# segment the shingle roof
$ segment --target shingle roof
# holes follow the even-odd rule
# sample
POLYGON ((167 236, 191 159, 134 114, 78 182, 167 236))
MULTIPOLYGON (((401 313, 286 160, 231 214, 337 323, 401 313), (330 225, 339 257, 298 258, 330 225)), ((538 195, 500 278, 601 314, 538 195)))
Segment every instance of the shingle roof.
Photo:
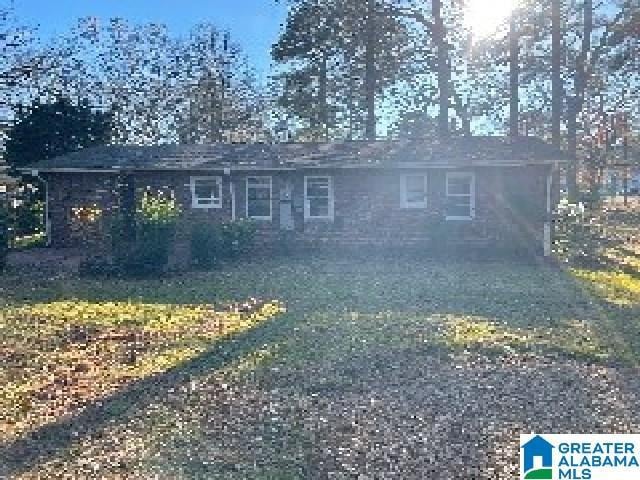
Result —
POLYGON ((355 141, 323 143, 236 144, 132 146, 105 146, 86 149, 30 165, 28 169, 48 170, 67 169, 107 170, 116 169, 150 170, 195 170, 220 169, 225 167, 255 169, 284 168, 362 167, 416 165, 435 166, 511 165, 546 163, 567 160, 563 153, 541 140, 533 137, 524 137, 514 140, 504 137, 455 137, 445 141, 421 139, 378 141, 355 141))

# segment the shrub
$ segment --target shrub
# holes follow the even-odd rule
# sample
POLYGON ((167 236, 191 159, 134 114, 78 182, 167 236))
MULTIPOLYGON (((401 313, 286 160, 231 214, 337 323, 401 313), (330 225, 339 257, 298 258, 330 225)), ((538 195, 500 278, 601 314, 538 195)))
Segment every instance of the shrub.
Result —
POLYGON ((118 275, 121 271, 118 265, 103 257, 90 257, 81 262, 78 268, 78 273, 83 276, 98 277, 108 277, 118 275))
POLYGON ((556 246, 556 252, 563 261, 578 265, 590 265, 593 260, 597 258, 597 253, 601 240, 600 225, 592 214, 582 203, 572 204, 563 199, 559 205, 554 220, 557 241, 556 246))
POLYGON ((256 230, 254 222, 247 220, 239 220, 218 225, 206 224, 197 224, 192 228, 190 243, 192 260, 197 265, 204 268, 210 268, 220 261, 237 257, 243 254, 247 254, 254 242, 256 230))
POLYGON ((210 268, 224 257, 224 249, 221 229, 219 226, 206 223, 201 224, 196 224, 191 231, 190 243, 191 259, 196 265, 202 268, 210 268))
POLYGON ((44 231, 44 201, 28 199, 17 204, 12 213, 12 226, 17 236, 31 235, 38 232, 44 231))
POLYGON ((45 208, 44 195, 44 185, 33 179, 26 181, 21 181, 12 192, 10 205, 7 211, 8 221, 13 234, 18 237, 30 236, 45 230, 45 223, 44 212, 45 208))
POLYGON ((222 225, 222 241, 225 258, 234 258, 242 254, 247 254, 252 246, 255 238, 256 230, 255 223, 250 220, 240 220, 232 222, 226 223, 222 225))
POLYGON ((179 207, 173 198, 168 198, 161 195, 153 195, 147 191, 142 199, 141 203, 135 213, 133 231, 129 233, 124 211, 115 216, 112 226, 112 245, 115 263, 125 275, 144 276, 161 273, 166 269, 173 244, 177 220, 180 212, 179 207))

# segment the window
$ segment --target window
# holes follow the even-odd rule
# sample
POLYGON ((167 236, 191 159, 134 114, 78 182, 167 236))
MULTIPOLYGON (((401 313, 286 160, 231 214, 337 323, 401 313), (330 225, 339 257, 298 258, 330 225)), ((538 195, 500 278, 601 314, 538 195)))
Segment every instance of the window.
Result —
POLYGON ((267 220, 271 220, 272 216, 272 204, 271 200, 272 194, 272 178, 269 176, 262 176, 260 177, 247 177, 246 190, 246 216, 249 218, 267 220))
POLYGON ((331 177, 325 176, 310 176, 305 178, 305 203, 304 207, 305 219, 333 219, 334 212, 333 197, 332 181, 331 177))
POLYGON ((474 218, 475 214, 475 174, 468 172, 448 172, 446 175, 446 195, 447 199, 446 208, 446 220, 470 220, 474 218))
POLYGON ((222 208, 222 177, 190 177, 190 186, 192 198, 192 208, 222 208))
POLYGON ((424 174, 419 175, 411 174, 401 175, 401 183, 400 187, 401 195, 401 208, 427 208, 427 176, 424 174))

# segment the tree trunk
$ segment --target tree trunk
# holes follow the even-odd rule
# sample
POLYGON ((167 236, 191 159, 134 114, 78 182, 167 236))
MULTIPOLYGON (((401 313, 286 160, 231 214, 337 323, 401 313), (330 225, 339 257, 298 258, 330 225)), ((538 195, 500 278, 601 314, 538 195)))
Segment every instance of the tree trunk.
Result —
POLYGON ((561 0, 552 0, 552 143, 554 147, 561 148, 561 122, 563 106, 563 85, 561 75, 561 67, 562 51, 561 40, 562 36, 561 27, 561 0))
POLYGON ((441 137, 447 137, 449 134, 449 123, 448 119, 449 101, 449 92, 450 70, 447 47, 445 41, 446 34, 442 14, 442 4, 441 0, 432 0, 432 10, 433 20, 432 37, 437 53, 437 68, 439 99, 438 132, 441 137))
POLYGON ((468 104, 464 106, 462 118, 462 127, 463 135, 466 136, 471 136, 471 115, 469 112, 469 108, 468 104))
POLYGON ((348 140, 353 140, 354 136, 354 126, 355 122, 354 115, 354 104, 355 106, 354 97, 355 83, 354 76, 352 72, 351 65, 349 68, 349 74, 348 87, 347 100, 348 118, 349 122, 348 131, 348 140))
POLYGON ((221 142, 225 140, 224 134, 229 132, 225 132, 226 123, 225 112, 225 104, 226 100, 225 89, 227 88, 226 79, 226 72, 223 68, 223 72, 220 76, 220 95, 218 109, 218 122, 217 140, 215 141, 221 142))
POLYGON ((217 81, 216 74, 209 72, 206 84, 206 91, 208 96, 209 106, 208 104, 209 130, 207 135, 208 141, 212 143, 218 141, 220 134, 220 126, 218 122, 219 111, 217 81))
POLYGON ((519 40, 515 15, 517 12, 513 12, 510 19, 509 49, 510 53, 510 118, 509 122, 510 130, 510 136, 515 139, 519 134, 519 94, 518 90, 519 84, 519 40))
POLYGON ((577 161, 576 157, 577 153, 577 121, 578 109, 577 107, 578 101, 575 95, 567 98, 568 110, 567 128, 568 138, 568 152, 570 159, 567 169, 567 183, 568 197, 570 202, 575 202, 577 198, 577 174, 576 165, 577 161))
POLYGON ((348 129, 347 140, 353 140, 355 136, 354 133, 356 127, 361 128, 361 125, 358 125, 356 114, 356 105, 355 96, 362 91, 360 86, 356 84, 357 70, 356 72, 355 62, 356 52, 352 42, 347 42, 345 53, 345 66, 347 75, 348 75, 346 87, 347 89, 345 102, 348 113, 348 129))
POLYGON ((328 141, 329 137, 328 98, 327 100, 328 90, 327 57, 324 51, 321 54, 319 69, 319 100, 318 104, 319 112, 319 133, 323 141, 328 141))
POLYGON ((591 36, 593 28, 593 9, 592 0, 584 0, 583 13, 583 31, 581 51, 577 60, 575 76, 575 95, 573 101, 573 108, 570 112, 568 129, 569 143, 569 154, 571 161, 567 176, 567 181, 569 197, 570 201, 575 201, 577 196, 577 117, 583 108, 586 85, 586 63, 591 51, 591 36))
POLYGON ((376 68, 375 64, 376 58, 375 54, 376 42, 375 20, 376 10, 376 0, 367 0, 366 33, 366 48, 365 55, 366 69, 365 74, 366 78, 365 85, 365 91, 367 108, 366 129, 365 135, 368 140, 375 140, 376 136, 376 116, 375 107, 376 81, 376 68))

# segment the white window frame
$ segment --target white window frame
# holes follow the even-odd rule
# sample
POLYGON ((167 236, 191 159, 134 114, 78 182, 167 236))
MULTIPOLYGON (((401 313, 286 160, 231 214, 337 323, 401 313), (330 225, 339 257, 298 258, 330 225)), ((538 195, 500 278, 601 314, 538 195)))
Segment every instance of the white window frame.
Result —
POLYGON ((192 208, 197 209, 203 209, 222 208, 222 177, 218 176, 191 176, 190 179, 191 203, 192 208), (214 181, 218 186, 219 197, 211 197, 206 199, 197 197, 196 192, 196 185, 198 181, 214 181))
MULTIPOLYGON (((273 181, 271 176, 247 176, 245 184, 245 212, 246 218, 250 218, 256 220, 262 220, 271 221, 273 217, 273 181), (269 216, 249 216, 249 187, 250 179, 267 179, 267 177, 269 181, 268 185, 269 191, 269 216)), ((261 188, 266 188, 266 185, 262 185, 261 188)))
POLYGON ((333 179, 331 176, 323 175, 312 175, 304 177, 304 220, 326 220, 333 221, 334 217, 334 198, 333 179), (308 181, 315 179, 326 179, 328 186, 328 215, 324 216, 312 216, 310 210, 310 199, 307 194, 308 181))
POLYGON ((446 216, 446 220, 451 220, 458 221, 456 220, 469 221, 475 219, 475 205, 476 201, 475 188, 476 178, 474 172, 446 172, 446 194, 447 202, 449 198, 464 197, 470 197, 470 216, 446 216), (449 194, 449 178, 471 178, 470 189, 470 194, 449 194))
POLYGON ((428 207, 428 179, 427 173, 409 173, 405 174, 402 174, 400 178, 400 196, 401 208, 406 209, 424 209, 428 207), (422 177, 424 184, 424 199, 420 202, 409 202, 407 195, 407 180, 413 177, 422 177))

